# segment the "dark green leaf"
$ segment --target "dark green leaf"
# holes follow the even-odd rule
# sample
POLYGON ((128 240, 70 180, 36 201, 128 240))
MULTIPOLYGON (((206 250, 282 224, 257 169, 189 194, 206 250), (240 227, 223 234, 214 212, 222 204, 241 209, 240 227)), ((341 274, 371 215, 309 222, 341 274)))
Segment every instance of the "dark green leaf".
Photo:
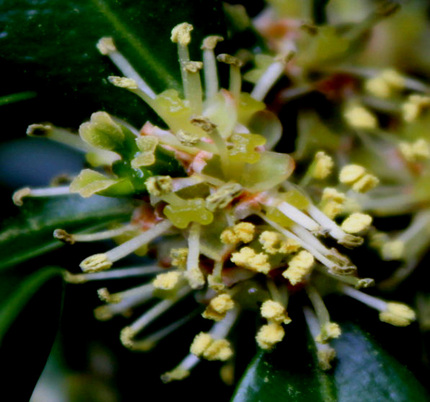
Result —
POLYGON ((68 101, 76 102, 73 114, 79 113, 82 104, 91 101, 96 108, 102 108, 114 114, 131 119, 138 124, 144 124, 147 109, 139 99, 123 90, 114 87, 107 82, 107 76, 120 74, 108 58, 100 55, 95 45, 102 36, 112 36, 120 50, 157 93, 169 87, 179 88, 180 72, 177 60, 177 46, 170 42, 170 31, 176 24, 187 21, 197 22, 193 35, 193 55, 200 58, 200 41, 205 35, 223 33, 223 21, 221 8, 218 1, 194 0, 143 1, 125 0, 0 0, 0 45, 2 49, 0 60, 9 77, 8 82, 21 85, 24 81, 49 102, 62 113, 71 114, 69 110, 64 110, 68 101))
POLYGON ((133 209, 133 204, 125 199, 116 199, 96 196, 86 199, 76 195, 56 198, 34 199, 24 200, 24 204, 18 216, 7 220, 2 226, 0 232, 0 269, 22 262, 28 259, 52 250, 61 246, 61 242, 53 238, 53 231, 58 228, 73 232, 87 230, 104 225, 116 220, 128 219, 133 209))
POLYGON ((248 368, 233 398, 233 402, 268 402, 284 400, 302 402, 313 401, 360 402, 364 401, 393 402, 404 402, 408 401, 421 402, 428 401, 429 397, 421 385, 409 371, 379 346, 375 341, 356 326, 348 323, 342 326, 343 331, 342 336, 333 343, 337 354, 337 359, 334 370, 330 372, 324 372, 319 369, 317 360, 312 345, 308 348, 295 338, 289 340, 287 331, 286 347, 271 353, 259 352, 248 368))
POLYGON ((7 395, 14 400, 28 400, 44 366, 56 335, 58 328, 62 305, 63 289, 62 271, 57 268, 45 268, 23 279, 17 275, 0 275, 0 375, 2 387, 2 395, 7 395))

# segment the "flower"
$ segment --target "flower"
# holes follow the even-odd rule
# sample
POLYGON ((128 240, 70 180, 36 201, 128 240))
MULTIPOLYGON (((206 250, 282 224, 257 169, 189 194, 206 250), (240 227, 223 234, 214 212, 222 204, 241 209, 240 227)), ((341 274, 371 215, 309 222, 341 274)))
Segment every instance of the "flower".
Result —
POLYGON ((192 294, 204 306, 203 317, 214 322, 210 331, 198 333, 190 344, 189 353, 177 367, 161 376, 165 382, 185 378, 201 359, 227 361, 232 358, 234 346, 227 339, 242 310, 252 303, 241 303, 242 298, 251 299, 258 306, 261 318, 267 321, 257 332, 256 341, 261 348, 271 351, 285 336, 284 326, 291 322, 287 312, 290 295, 305 289, 312 307, 305 310, 307 321, 317 343, 322 369, 328 369, 335 354, 327 343, 340 335, 339 325, 331 321, 319 288, 322 284, 365 303, 381 312, 381 320, 396 325, 406 325, 414 319, 414 314, 408 307, 374 298, 358 290, 373 285, 372 279, 359 277, 355 265, 340 251, 325 244, 324 237, 330 237, 342 247, 353 248, 361 245, 364 239, 356 234, 363 234, 371 227, 372 217, 356 211, 339 224, 331 218, 341 213, 348 198, 343 192, 371 192, 379 180, 363 167, 350 164, 341 168, 338 176, 334 175, 335 161, 324 152, 319 150, 301 179, 293 174, 295 163, 292 156, 273 150, 282 130, 277 117, 266 109, 263 99, 283 72, 286 58, 275 58, 258 79, 251 93, 241 92, 241 59, 227 54, 215 55, 214 49, 221 37, 211 36, 202 41, 203 62, 190 60, 188 47, 193 26, 185 22, 173 28, 171 40, 177 44, 183 85, 184 98, 171 88, 157 95, 117 50, 112 38, 102 38, 98 44, 99 51, 111 59, 127 77, 108 77, 113 85, 130 91, 145 101, 166 124, 168 128, 160 128, 148 122, 139 130, 104 112, 95 113, 78 129, 80 137, 51 125, 32 125, 27 132, 31 135, 42 135, 84 151, 92 169, 84 169, 68 186, 19 190, 14 196, 15 203, 21 205, 24 197, 61 196, 77 193, 85 198, 95 195, 134 198, 137 205, 131 221, 124 225, 89 234, 70 234, 61 229, 55 230, 54 237, 72 244, 113 238, 120 244, 110 250, 87 257, 80 265, 83 274, 67 274, 66 279, 71 283, 148 276, 150 280, 133 288, 112 294, 105 286, 99 290, 99 297, 105 304, 95 310, 96 319, 104 320, 123 314, 153 299, 159 300, 120 332, 121 343, 131 350, 147 350, 187 321, 190 311, 184 312, 183 317, 158 331, 141 336, 154 321, 181 300, 192 294), (152 266, 111 268, 130 254, 144 255, 149 248, 154 250, 157 260, 152 266), (220 88, 217 71, 217 61, 229 65, 230 77, 228 89, 220 88), (246 291, 257 285, 264 290, 254 297, 246 291), (166 246, 155 240, 165 238, 171 253, 166 254, 166 246), (205 84, 204 92, 199 78, 202 70, 205 84), (312 198, 305 190, 312 185, 312 198))

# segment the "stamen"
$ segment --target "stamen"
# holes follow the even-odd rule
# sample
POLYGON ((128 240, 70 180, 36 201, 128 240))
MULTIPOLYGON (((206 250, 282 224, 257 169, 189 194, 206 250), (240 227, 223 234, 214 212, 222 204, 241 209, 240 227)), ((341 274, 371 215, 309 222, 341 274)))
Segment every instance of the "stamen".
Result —
POLYGON ((118 69, 121 71, 123 75, 133 80, 137 83, 138 88, 146 94, 149 98, 154 99, 156 95, 150 87, 137 72, 123 55, 117 51, 117 49, 111 37, 104 37, 99 40, 97 47, 101 54, 108 56, 118 69))
POLYGON ((342 283, 353 286, 357 289, 366 288, 371 287, 375 285, 374 279, 370 278, 359 278, 354 276, 342 275, 331 272, 326 269, 320 265, 317 264, 315 268, 320 272, 342 283))
POLYGON ((219 155, 221 159, 223 173, 228 177, 229 165, 229 158, 227 146, 225 141, 217 129, 215 124, 205 117, 201 116, 199 117, 195 117, 191 119, 191 123, 196 126, 201 128, 201 129, 209 134, 211 138, 214 142, 217 148, 219 155))
POLYGON ((262 101, 266 96, 277 80, 283 75, 285 67, 285 60, 278 60, 269 66, 260 78, 254 87, 251 93, 251 96, 258 101, 262 101))
MULTIPOLYGON (((316 341, 315 345, 317 349, 317 356, 319 364, 321 369, 325 371, 332 368, 331 361, 335 358, 336 354, 335 350, 330 346, 326 343, 323 344, 316 341)), ((320 326, 317 318, 310 308, 304 307, 303 311, 307 325, 312 336, 315 339, 319 336, 320 326)))
POLYGON ((367 229, 368 229, 372 222, 372 217, 369 215, 361 213, 353 213, 343 221, 341 227, 345 232, 350 233, 358 233, 362 232, 367 229))
POLYGON ((134 252, 134 251, 153 240, 171 228, 172 225, 167 219, 157 224, 150 229, 143 233, 113 249, 104 254, 97 254, 82 261, 80 265, 81 269, 85 272, 93 272, 99 270, 108 269, 115 262, 134 252))
POLYGON ((182 67, 185 71, 187 78, 184 83, 185 98, 189 101, 191 110, 195 114, 202 114, 202 90, 200 76, 199 72, 203 67, 203 63, 199 62, 189 61, 184 63, 182 67))
POLYGON ((358 105, 351 105, 344 111, 344 117, 349 125, 355 128, 362 129, 372 130, 377 128, 378 124, 376 117, 372 113, 362 106, 358 105))
POLYGON ((189 54, 188 46, 191 40, 190 32, 194 29, 192 25, 187 23, 181 23, 174 27, 171 34, 171 41, 178 44, 178 52, 181 74, 184 89, 185 93, 188 86, 188 75, 184 67, 185 64, 190 61, 189 54))
POLYGON ((113 295, 109 295, 109 299, 116 301, 109 304, 97 307, 94 311, 95 317, 99 320, 103 321, 111 319, 115 315, 122 314, 128 311, 132 308, 145 302, 150 300, 153 296, 154 287, 150 284, 146 284, 126 291, 117 293, 113 295))
POLYGON ((120 88, 126 89, 140 97, 143 101, 149 105, 157 114, 161 114, 161 112, 154 101, 155 95, 150 97, 150 94, 140 88, 138 82, 135 80, 130 78, 115 76, 108 76, 108 80, 111 84, 120 88))
POLYGON ((276 207, 279 211, 287 217, 308 230, 315 232, 319 232, 321 229, 320 225, 300 210, 292 205, 284 201, 280 201, 273 198, 268 198, 264 205, 268 206, 272 206, 276 207))
POLYGON ((215 321, 219 321, 225 318, 227 312, 234 308, 235 304, 230 294, 226 293, 222 293, 211 299, 209 304, 205 310, 202 314, 203 317, 207 319, 211 319, 215 321))
POLYGON ((119 279, 144 276, 151 275, 162 272, 166 271, 160 267, 156 265, 141 267, 132 267, 121 269, 113 270, 102 272, 91 273, 83 274, 72 274, 68 272, 65 273, 65 278, 66 282, 73 283, 85 283, 89 281, 93 281, 115 279, 119 279))
POLYGON ((339 181, 344 184, 350 185, 354 191, 364 193, 374 188, 379 182, 378 178, 373 175, 368 173, 365 168, 359 165, 351 164, 343 167, 340 172, 339 177, 339 181))
POLYGON ((339 244, 341 244, 347 247, 353 247, 360 246, 363 242, 362 238, 345 233, 335 222, 326 216, 326 215, 313 205, 309 205, 308 210, 309 215, 325 229, 329 231, 330 235, 337 240, 339 244))
POLYGON ((226 54, 220 54, 217 56, 217 60, 230 65, 230 75, 229 82, 230 80, 229 91, 231 92, 235 99, 239 100, 241 89, 242 84, 241 79, 242 81, 240 70, 243 64, 241 60, 233 56, 226 54))
POLYGON ((161 377, 161 380, 166 383, 176 380, 181 380, 189 376, 191 370, 200 362, 200 358, 192 354, 188 354, 184 359, 176 368, 169 372, 164 373, 161 377))
POLYGON ((129 326, 124 328, 121 332, 120 338, 122 343, 127 347, 133 349, 135 335, 141 331, 147 326, 155 320, 166 311, 172 307, 176 303, 192 291, 193 290, 187 287, 183 287, 183 288, 179 290, 173 298, 164 300, 158 303, 153 307, 144 313, 140 318, 135 321, 129 326))
POLYGON ((93 150, 92 146, 91 149, 79 136, 72 133, 64 129, 59 128, 54 126, 50 124, 33 124, 28 127, 26 133, 28 136, 37 137, 43 137, 60 143, 85 153, 92 151, 93 150))
POLYGON ((206 93, 206 99, 210 99, 215 96, 218 92, 219 88, 218 77, 215 54, 214 53, 214 49, 218 41, 223 41, 223 38, 221 36, 210 36, 204 39, 202 47, 203 53, 204 73, 206 93))
POLYGON ((256 336, 256 340, 260 348, 266 350, 270 350, 285 337, 285 332, 281 324, 273 322, 269 322, 268 324, 262 326, 259 330, 256 336))
POLYGON ((266 300, 261 306, 260 313, 261 311, 261 316, 271 322, 278 324, 289 324, 291 321, 284 306, 280 302, 272 300, 266 300))
POLYGON ((268 278, 266 282, 266 285, 268 289, 270 295, 272 299, 280 304, 285 308, 287 307, 288 303, 289 296, 287 287, 282 285, 279 288, 276 284, 275 281, 269 278, 268 278))
POLYGON ((189 231, 188 242, 187 270, 186 276, 192 289, 197 289, 203 287, 205 280, 204 276, 200 269, 199 265, 200 245, 200 233, 201 225, 197 223, 192 223, 189 231))
POLYGON ((397 326, 406 326, 416 319, 415 312, 408 306, 404 304, 395 302, 387 302, 372 296, 371 296, 353 288, 346 286, 342 286, 340 289, 341 292, 379 311, 380 311, 379 317, 381 321, 397 326))
POLYGON ((211 275, 208 276, 208 281, 209 287, 213 289, 218 292, 223 290, 225 287, 224 283, 222 281, 222 273, 223 265, 224 265, 223 261, 215 261, 213 270, 211 275))
POLYGON ((161 329, 142 339, 134 341, 132 349, 142 351, 148 351, 155 347, 158 342, 165 338, 169 335, 188 322, 197 314, 195 313, 189 314, 182 318, 177 320, 165 327, 161 329))
POLYGON ((304 281, 307 276, 312 272, 312 268, 314 264, 314 258, 312 254, 307 251, 302 250, 290 260, 288 264, 288 268, 283 272, 282 276, 289 280, 289 281, 293 286, 304 281))
POLYGON ((15 192, 12 197, 14 204, 18 206, 23 206, 23 198, 28 197, 53 197, 57 196, 70 195, 69 186, 61 186, 59 187, 53 187, 33 189, 28 187, 23 188, 15 192))
MULTIPOLYGON (((268 219, 265 215, 261 214, 256 214, 259 216, 275 229, 281 233, 288 238, 290 238, 300 244, 304 249, 309 251, 313 256, 328 268, 332 272, 341 272, 345 274, 343 266, 339 265, 339 261, 335 262, 332 261, 318 250, 324 250, 324 254, 330 254, 330 251, 325 248, 318 240, 308 232, 309 238, 314 240, 310 243, 299 236, 285 229, 272 220, 268 219), (317 248, 314 246, 317 245, 317 248)), ((331 254, 330 257, 334 257, 331 254)), ((297 230, 298 227, 294 229, 297 230)))
POLYGON ((321 333, 314 339, 320 343, 326 343, 331 339, 340 337, 341 332, 338 324, 331 322, 330 319, 329 313, 320 295, 314 287, 310 285, 306 286, 306 291, 311 302, 315 310, 321 329, 321 333))
POLYGON ((131 224, 127 224, 129 225, 122 226, 118 228, 95 233, 87 234, 71 234, 62 229, 56 229, 53 234, 54 238, 65 242, 70 244, 74 244, 76 242, 89 242, 108 239, 121 235, 129 231, 135 230, 138 226, 131 224))

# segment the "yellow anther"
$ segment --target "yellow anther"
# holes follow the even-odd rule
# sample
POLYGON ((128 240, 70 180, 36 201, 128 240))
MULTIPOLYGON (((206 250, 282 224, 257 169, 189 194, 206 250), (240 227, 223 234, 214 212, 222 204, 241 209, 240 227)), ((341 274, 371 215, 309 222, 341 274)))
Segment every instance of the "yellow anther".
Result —
POLYGON ((322 201, 330 200, 335 201, 339 203, 343 203, 346 199, 345 195, 334 188, 326 187, 323 191, 322 197, 322 201))
POLYGON ((48 136, 53 129, 52 125, 48 124, 33 124, 29 126, 28 127, 26 133, 27 135, 37 137, 43 137, 48 136))
POLYGON ((325 343, 332 339, 337 338, 341 335, 341 330, 338 324, 333 322, 328 322, 321 327, 321 333, 317 336, 315 340, 320 343, 325 343))
POLYGON ((98 297, 99 297, 101 301, 108 303, 118 303, 122 301, 122 298, 120 294, 111 294, 108 290, 107 288, 101 288, 97 290, 98 297))
POLYGON ((94 309, 94 315, 97 320, 102 321, 107 321, 113 318, 113 314, 109 306, 103 305, 104 306, 100 306, 94 309))
POLYGON ((117 87, 122 88, 133 90, 138 89, 138 85, 136 81, 130 78, 114 76, 109 76, 108 79, 110 83, 117 87))
POLYGON ((112 265, 112 262, 107 258, 106 254, 100 253, 102 254, 96 254, 89 257, 88 257, 82 261, 80 265, 81 269, 85 272, 96 272, 105 270, 109 269, 112 265))
POLYGON ((171 34, 171 41, 174 43, 178 43, 183 46, 187 46, 190 42, 191 41, 191 37, 190 32, 194 29, 192 25, 188 23, 182 23, 177 25, 172 29, 171 34))
POLYGON ((374 188, 379 184, 379 180, 376 176, 369 174, 365 174, 365 175, 351 186, 354 191, 364 193, 374 188))
POLYGON ((401 153, 407 161, 412 162, 416 162, 430 159, 430 150, 429 143, 425 139, 421 138, 412 143, 406 142, 401 142, 399 145, 399 149, 401 153))
POLYGON ((283 323, 287 324, 291 322, 291 320, 288 316, 286 309, 280 303, 273 300, 267 300, 262 304, 261 309, 261 313, 262 317, 267 319, 269 322, 273 322, 279 324, 283 323))
POLYGON ((99 51, 102 55, 108 55, 113 52, 117 50, 112 37, 102 37, 98 42, 96 46, 99 51))
POLYGON ((198 357, 202 357, 208 360, 215 360, 226 361, 231 357, 233 353, 231 347, 230 342, 224 339, 214 340, 211 335, 207 333, 201 332, 194 339, 190 348, 190 352, 198 357))
POLYGON ((239 67, 239 68, 243 66, 243 62, 238 58, 227 54, 220 54, 217 56, 217 60, 224 63, 235 66, 235 67, 239 67))
POLYGON ((388 323, 395 326, 401 326, 399 327, 407 326, 416 319, 416 315, 414 311, 408 306, 404 304, 395 302, 388 302, 386 305, 386 309, 379 314, 379 317, 381 321, 388 323))
POLYGON ((251 242, 253 238, 255 231, 255 227, 253 224, 246 222, 242 222, 230 228, 225 229, 221 234, 221 241, 225 244, 236 244, 240 242, 247 243, 251 242))
POLYGON ((347 165, 342 168, 339 177, 339 179, 341 183, 351 185, 364 176, 366 172, 365 168, 359 165, 358 165, 350 164, 352 165, 347 165))
POLYGON ((240 251, 232 254, 231 261, 238 266, 257 272, 266 274, 270 271, 271 267, 268 261, 268 255, 263 253, 256 253, 252 248, 248 247, 243 247, 240 251))
POLYGON ((221 242, 225 244, 234 245, 235 245, 240 242, 237 236, 234 232, 232 228, 227 228, 221 233, 220 238, 221 242))
POLYGON ((161 273, 163 274, 158 274, 152 283, 154 287, 158 289, 169 290, 173 289, 178 283, 181 276, 181 272, 171 271, 173 272, 161 273))
POLYGON ((236 235, 241 242, 247 243, 251 242, 254 236, 255 230, 255 226, 251 223, 246 222, 242 222, 237 224, 233 227, 233 230, 236 235))
POLYGON ((228 294, 221 294, 211 300, 209 306, 215 311, 221 314, 223 314, 230 310, 234 307, 234 302, 230 295, 228 294))
POLYGON ((365 86, 367 91, 375 96, 382 98, 387 98, 392 95, 393 90, 400 90, 404 88, 405 82, 404 77, 394 70, 386 70, 377 76, 366 81, 365 86))
POLYGON ((314 161, 314 166, 312 174, 313 178, 317 179, 322 180, 328 177, 331 173, 334 165, 333 159, 324 152, 321 151, 316 153, 314 161))
POLYGON ((161 377, 162 381, 165 383, 176 380, 180 380, 184 379, 190 375, 189 371, 180 367, 179 367, 169 372, 164 373, 161 377))
POLYGON ((189 62, 185 62, 183 65, 184 70, 185 70, 190 73, 196 73, 202 69, 203 68, 203 64, 202 62, 190 61, 189 62))
POLYGON ((424 108, 428 108, 430 105, 430 96, 418 95, 410 95, 407 102, 402 105, 402 110, 404 121, 411 122, 417 119, 422 112, 424 108))
POLYGON ((204 39, 201 48, 203 50, 212 50, 216 48, 217 43, 223 41, 224 39, 223 37, 215 35, 211 36, 209 36, 204 39))
POLYGON ((303 281, 306 276, 311 272, 314 262, 314 258, 312 254, 307 251, 302 250, 290 260, 289 264, 288 269, 284 271, 282 275, 289 280, 292 285, 295 285, 303 281))
POLYGON ((362 106, 354 105, 347 108, 344 113, 344 116, 349 125, 355 128, 364 129, 375 129, 377 126, 377 119, 372 113, 362 106))
POLYGON ((231 345, 229 341, 224 339, 215 340, 204 352, 203 357, 208 360, 214 360, 225 361, 229 359, 233 355, 233 351, 231 345))
POLYGON ((23 199, 31 194, 31 190, 29 187, 25 187, 14 192, 12 197, 13 203, 17 206, 22 206, 23 204, 23 199))
POLYGON ((260 348, 267 350, 269 350, 273 348, 275 344, 281 342, 285 335, 285 332, 283 328, 280 324, 274 323, 268 323, 270 324, 263 325, 258 332, 256 336, 256 340, 260 348))
POLYGON ((75 243, 75 239, 73 235, 62 229, 56 229, 53 234, 53 237, 59 240, 69 244, 73 244, 75 243))
POLYGON ((375 187, 379 182, 378 178, 367 172, 365 168, 359 165, 351 164, 343 167, 339 175, 339 181, 344 184, 350 185, 354 191, 361 192, 366 192, 375 187))
POLYGON ((196 335, 190 347, 190 352, 195 355, 200 357, 213 341, 213 340, 212 336, 208 333, 200 332, 200 333, 196 335))
POLYGON ((133 339, 136 334, 132 328, 130 327, 125 327, 121 330, 120 335, 120 340, 122 344, 126 347, 130 349, 132 349, 134 344, 133 339))
POLYGON ((234 308, 234 302, 229 294, 221 294, 212 299, 203 314, 202 314, 204 318, 211 319, 215 321, 219 321, 224 318, 227 312, 234 308))
POLYGON ((372 222, 372 218, 370 215, 361 213, 353 213, 347 218, 343 221, 341 227, 345 232, 353 234, 359 233, 369 228, 372 222))
POLYGON ((324 202, 320 209, 325 215, 331 219, 335 218, 344 211, 344 207, 343 204, 335 201, 326 201, 328 202, 324 202))
POLYGON ((196 289, 202 288, 204 286, 205 282, 205 277, 202 272, 198 266, 189 269, 184 273, 185 277, 187 280, 191 288, 196 289))
POLYGON ((273 231, 263 231, 259 237, 259 241, 262 245, 263 246, 263 250, 269 254, 275 254, 280 252, 280 249, 282 245, 283 240, 282 236, 278 233, 273 231))

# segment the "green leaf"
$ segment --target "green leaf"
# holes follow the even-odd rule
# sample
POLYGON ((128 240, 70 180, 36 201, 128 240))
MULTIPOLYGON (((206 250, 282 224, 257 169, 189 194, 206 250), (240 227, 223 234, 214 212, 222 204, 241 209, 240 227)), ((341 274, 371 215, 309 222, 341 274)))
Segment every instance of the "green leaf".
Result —
POLYGON ((429 396, 421 385, 410 372, 395 359, 380 347, 372 338, 358 327, 346 322, 342 327, 342 336, 333 343, 337 356, 334 370, 325 373, 319 369, 313 345, 307 348, 297 337, 288 338, 289 333, 287 332, 284 348, 280 347, 272 353, 259 352, 248 368, 239 385, 233 398, 233 402, 268 402, 284 400, 302 402, 312 401, 355 402, 367 401, 390 402, 402 402, 406 401, 423 402, 429 400, 429 396))
MULTIPOLYGON (((126 0, 0 0, 0 46, 2 50, 0 58, 2 68, 7 69, 8 83, 20 84, 25 80, 35 90, 57 109, 61 103, 63 109, 69 101, 74 102, 74 114, 78 113, 82 103, 92 102, 96 108, 102 108, 116 115, 129 118, 140 124, 144 123, 147 112, 141 100, 125 91, 114 87, 107 82, 107 76, 120 74, 108 58, 100 55, 95 46, 101 37, 112 36, 118 48, 157 93, 169 87, 179 88, 180 76, 176 45, 170 42, 170 31, 176 24, 187 21, 197 23, 193 32, 192 57, 201 57, 199 48, 201 39, 206 35, 224 33, 222 11, 219 1, 195 0, 140 1, 126 0)), ((70 111, 63 110, 66 114, 70 115, 70 111)))
POLYGON ((130 216, 133 209, 133 203, 124 199, 116 199, 96 196, 86 199, 74 195, 54 198, 34 199, 24 200, 24 205, 21 209, 20 214, 7 220, 0 229, 0 270, 62 246, 61 242, 53 238, 53 231, 58 228, 64 229, 71 232, 78 232, 84 230, 90 230, 117 220, 127 220, 130 216))
POLYGON ((13 400, 28 400, 45 364, 57 332, 62 308, 63 287, 62 270, 55 268, 45 268, 23 279, 19 275, 1 274, 0 279, 0 374, 2 388, 2 395, 13 395, 13 400))

